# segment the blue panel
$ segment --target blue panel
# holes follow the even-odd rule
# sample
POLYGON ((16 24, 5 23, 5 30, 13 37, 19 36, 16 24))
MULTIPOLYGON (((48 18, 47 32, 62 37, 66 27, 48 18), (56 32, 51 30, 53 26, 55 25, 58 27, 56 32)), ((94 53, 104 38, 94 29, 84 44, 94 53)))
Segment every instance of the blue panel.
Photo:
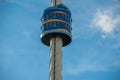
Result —
POLYGON ((45 31, 55 29, 64 29, 70 32, 71 34, 71 27, 67 24, 60 22, 52 22, 44 24, 42 28, 44 28, 41 30, 45 31))
POLYGON ((71 18, 65 15, 58 14, 52 13, 54 14, 49 14, 43 17, 44 19, 43 18, 44 21, 53 19, 57 19, 65 21, 69 23, 71 23, 71 19, 70 21, 71 18))

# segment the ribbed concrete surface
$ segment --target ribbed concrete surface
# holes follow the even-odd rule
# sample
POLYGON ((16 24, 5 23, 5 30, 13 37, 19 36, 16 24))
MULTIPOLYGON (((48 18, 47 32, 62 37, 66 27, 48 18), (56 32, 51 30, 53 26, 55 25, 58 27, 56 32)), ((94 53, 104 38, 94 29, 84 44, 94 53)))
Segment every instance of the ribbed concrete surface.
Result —
POLYGON ((61 38, 59 37, 54 37, 56 38, 52 38, 50 41, 50 63, 49 67, 50 69, 49 80, 62 80, 62 43, 63 43, 61 38))

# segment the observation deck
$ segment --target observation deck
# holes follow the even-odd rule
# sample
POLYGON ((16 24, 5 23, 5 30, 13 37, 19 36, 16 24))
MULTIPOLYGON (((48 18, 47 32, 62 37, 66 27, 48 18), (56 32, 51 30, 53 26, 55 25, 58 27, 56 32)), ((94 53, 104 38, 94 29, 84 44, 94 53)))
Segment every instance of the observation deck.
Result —
POLYGON ((45 45, 50 46, 50 40, 52 37, 56 37, 57 36, 62 38, 63 44, 62 46, 64 46, 68 45, 71 41, 72 40, 71 37, 72 37, 71 34, 72 27, 71 26, 72 19, 71 18, 71 13, 68 8, 64 5, 62 4, 58 4, 60 5, 53 6, 46 9, 45 10, 41 19, 42 23, 41 28, 42 32, 41 36, 41 40, 45 45))

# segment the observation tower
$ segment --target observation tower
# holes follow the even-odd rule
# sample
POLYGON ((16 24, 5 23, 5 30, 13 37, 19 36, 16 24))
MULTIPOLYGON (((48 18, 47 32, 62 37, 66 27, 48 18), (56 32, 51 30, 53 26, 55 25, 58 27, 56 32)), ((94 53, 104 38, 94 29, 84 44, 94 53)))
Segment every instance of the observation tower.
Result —
POLYGON ((46 46, 50 46, 50 60, 49 69, 50 71, 49 76, 49 80, 62 80, 62 47, 66 46, 71 43, 72 39, 71 32, 72 29, 71 24, 72 20, 71 17, 71 13, 69 9, 62 3, 62 0, 51 0, 50 8, 49 6, 48 8, 44 10, 42 18, 41 17, 42 24, 41 28, 42 32, 40 37, 43 44, 48 45, 46 46))

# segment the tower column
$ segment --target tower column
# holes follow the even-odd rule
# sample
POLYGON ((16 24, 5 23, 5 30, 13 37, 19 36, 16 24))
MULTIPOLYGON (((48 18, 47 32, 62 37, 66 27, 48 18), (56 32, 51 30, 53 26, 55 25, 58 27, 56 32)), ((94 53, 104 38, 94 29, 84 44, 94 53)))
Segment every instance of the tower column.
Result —
POLYGON ((61 38, 59 37, 53 37, 55 38, 51 38, 50 43, 50 63, 49 67, 50 69, 49 80, 62 80, 62 48, 63 42, 61 38))

